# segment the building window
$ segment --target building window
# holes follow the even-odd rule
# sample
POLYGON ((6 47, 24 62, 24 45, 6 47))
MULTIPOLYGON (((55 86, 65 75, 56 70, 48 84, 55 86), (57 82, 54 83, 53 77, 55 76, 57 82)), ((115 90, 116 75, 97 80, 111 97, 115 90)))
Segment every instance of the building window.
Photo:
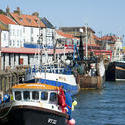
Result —
POLYGON ((25 44, 25 40, 24 38, 24 42, 25 44))
POLYGON ((30 56, 28 54, 28 65, 30 65, 30 56))
POLYGON ((6 34, 4 34, 4 40, 6 40, 6 34))
POLYGON ((17 40, 17 46, 19 46, 19 40, 17 40))
POLYGON ((12 30, 10 30, 10 37, 12 34, 12 30))
POLYGON ((31 28, 31 34, 33 34, 33 28, 31 28))
POLYGON ((11 56, 9 52, 9 66, 11 66, 11 56))
POLYGON ((13 37, 15 34, 15 29, 13 29, 13 37))
POLYGON ((16 61, 16 55, 14 53, 14 65, 16 61))
POLYGON ((19 36, 19 30, 17 28, 17 36, 19 36))
POLYGON ((22 36, 22 30, 20 30, 20 36, 22 36))
POLYGON ((20 58, 19 61, 20 65, 23 65, 23 58, 20 58))
POLYGON ((33 42, 33 37, 31 37, 31 42, 33 42))
POLYGON ((10 39, 9 43, 10 47, 12 43, 10 39))
POLYGON ((25 26, 23 29, 23 33, 25 33, 25 26))
POLYGON ((15 46, 15 41, 13 39, 13 46, 15 46))

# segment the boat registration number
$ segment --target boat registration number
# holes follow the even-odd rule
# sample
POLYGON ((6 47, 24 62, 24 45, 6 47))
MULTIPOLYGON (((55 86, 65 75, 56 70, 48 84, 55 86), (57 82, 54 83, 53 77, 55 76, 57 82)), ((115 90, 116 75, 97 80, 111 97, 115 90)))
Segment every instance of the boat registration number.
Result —
POLYGON ((65 81, 66 81, 66 78, 61 76, 59 76, 59 79, 65 81))
POLYGON ((48 123, 55 125, 56 125, 57 122, 58 121, 50 118, 48 119, 48 123))

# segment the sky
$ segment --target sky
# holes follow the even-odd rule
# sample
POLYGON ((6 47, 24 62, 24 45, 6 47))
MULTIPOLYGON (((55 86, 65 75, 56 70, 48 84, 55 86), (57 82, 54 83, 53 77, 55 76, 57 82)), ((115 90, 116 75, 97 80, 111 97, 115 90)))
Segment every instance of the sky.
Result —
POLYGON ((12 13, 17 7, 20 7, 22 13, 25 14, 31 14, 36 11, 39 12, 40 17, 46 17, 52 24, 58 28, 60 27, 69 26, 85 26, 86 24, 94 30, 98 36, 110 34, 115 34, 121 36, 125 35, 125 0, 0 0, 0 9, 4 10, 5 11, 8 5, 12 13))

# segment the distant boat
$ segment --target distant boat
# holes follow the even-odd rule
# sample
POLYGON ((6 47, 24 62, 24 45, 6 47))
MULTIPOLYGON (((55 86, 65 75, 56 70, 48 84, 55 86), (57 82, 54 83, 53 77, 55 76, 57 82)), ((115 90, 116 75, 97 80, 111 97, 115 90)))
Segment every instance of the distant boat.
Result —
POLYGON ((15 85, 12 89, 13 100, 10 100, 10 96, 9 95, 5 95, 0 106, 0 125, 70 125, 71 121, 73 124, 71 125, 75 125, 75 121, 71 118, 72 99, 70 95, 67 95, 67 94, 63 89, 58 87, 40 83, 28 83, 26 84, 21 84, 15 85))
POLYGON ((125 81, 125 61, 112 61, 114 62, 110 62, 106 71, 106 80, 109 81, 125 81))

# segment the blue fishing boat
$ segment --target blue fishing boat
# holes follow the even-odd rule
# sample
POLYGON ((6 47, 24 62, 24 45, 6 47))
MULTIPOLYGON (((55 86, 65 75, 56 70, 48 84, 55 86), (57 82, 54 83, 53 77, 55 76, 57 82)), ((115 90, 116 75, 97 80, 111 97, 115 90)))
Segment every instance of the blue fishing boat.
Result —
POLYGON ((56 86, 60 87, 58 86, 63 86, 64 90, 65 90, 73 95, 77 94, 79 91, 79 86, 76 82, 76 78, 75 77, 72 73, 71 69, 68 67, 64 68, 66 67, 58 67, 58 65, 41 65, 43 66, 38 69, 35 68, 35 67, 31 69, 27 70, 25 78, 24 82, 25 81, 27 83, 31 83, 31 82, 33 83, 38 82, 50 85, 56 86))

